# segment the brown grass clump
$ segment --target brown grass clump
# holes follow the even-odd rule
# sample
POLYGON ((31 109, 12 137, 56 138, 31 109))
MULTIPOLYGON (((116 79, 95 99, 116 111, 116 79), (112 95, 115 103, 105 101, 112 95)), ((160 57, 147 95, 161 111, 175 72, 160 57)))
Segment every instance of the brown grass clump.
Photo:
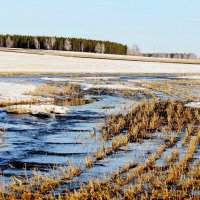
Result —
POLYGON ((35 91, 34 91, 28 94, 35 96, 49 97, 54 98, 54 102, 56 105, 63 106, 73 106, 84 105, 90 103, 91 103, 95 100, 88 99, 84 99, 85 93, 81 88, 80 85, 76 84, 66 83, 68 84, 43 84, 38 86, 35 91))
POLYGON ((126 136, 122 136, 120 137, 114 138, 114 140, 112 142, 112 147, 113 151, 117 151, 119 148, 128 144, 128 137, 126 136))
POLYGON ((69 179, 73 179, 75 177, 80 175, 83 171, 81 168, 77 168, 72 162, 69 166, 69 179))
POLYGON ((97 160, 101 160, 104 159, 105 155, 106 154, 102 151, 100 150, 98 151, 94 154, 94 155, 97 160))
POLYGON ((189 142, 191 137, 194 132, 194 127, 195 129, 194 124, 195 123, 190 123, 192 124, 189 124, 187 128, 186 133, 182 142, 183 147, 184 146, 189 142))
POLYGON ((179 156, 179 149, 175 149, 172 153, 172 154, 167 156, 166 160, 165 160, 167 164, 170 163, 177 161, 177 160, 179 156))
POLYGON ((145 87, 151 90, 155 90, 156 91, 161 92, 168 95, 173 95, 177 97, 181 97, 182 99, 189 100, 194 100, 196 99, 195 94, 192 93, 192 89, 197 88, 197 90, 200 86, 200 81, 198 80, 183 80, 179 79, 181 80, 167 80, 158 82, 140 82, 136 84, 139 86, 145 87))
POLYGON ((127 132, 128 138, 129 138, 129 142, 138 141, 141 139, 146 139, 150 137, 150 133, 152 133, 163 130, 163 126, 167 128, 168 132, 177 131, 175 132, 180 132, 184 130, 188 123, 191 123, 191 120, 194 124, 199 122, 199 116, 195 109, 189 108, 184 108, 184 103, 180 102, 168 101, 159 101, 149 102, 145 101, 140 105, 135 107, 129 114, 125 115, 120 114, 118 115, 113 115, 109 117, 106 124, 102 129, 102 134, 104 139, 109 139, 115 136, 120 134, 122 132, 127 132))
POLYGON ((36 96, 47 96, 51 97, 60 96, 66 97, 64 96, 78 96, 82 97, 83 96, 83 92, 80 87, 80 86, 76 84, 72 84, 69 83, 65 84, 43 84, 38 86, 33 92, 29 93, 30 94, 36 96))
POLYGON ((40 103, 52 103, 53 100, 49 99, 37 99, 33 98, 32 100, 20 100, 10 101, 0 102, 0 107, 6 107, 14 105, 28 105, 26 104, 30 105, 34 105, 36 104, 36 105, 40 103))
POLYGON ((87 157, 85 161, 87 169, 88 168, 89 168, 93 167, 94 163, 94 161, 93 157, 87 157))
POLYGON ((176 136, 172 136, 170 137, 169 146, 172 147, 173 147, 177 140, 177 137, 176 136))
POLYGON ((92 88, 87 91, 92 94, 105 95, 105 94, 108 95, 116 95, 129 98, 132 99, 139 99, 137 98, 141 99, 143 97, 139 97, 143 95, 144 96, 143 99, 145 99, 147 97, 153 99, 157 99, 156 95, 149 90, 147 89, 143 89, 139 90, 141 89, 136 90, 126 89, 117 89, 101 88, 92 88))

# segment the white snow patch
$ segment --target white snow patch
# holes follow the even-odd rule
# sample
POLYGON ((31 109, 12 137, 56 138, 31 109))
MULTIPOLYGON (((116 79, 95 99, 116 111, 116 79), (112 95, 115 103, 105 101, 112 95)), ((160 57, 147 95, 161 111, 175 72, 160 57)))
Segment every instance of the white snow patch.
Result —
POLYGON ((187 107, 200 108, 200 102, 191 102, 185 105, 187 107))
POLYGON ((48 81, 59 82, 82 82, 86 80, 115 80, 120 78, 116 77, 100 77, 96 76, 98 77, 92 76, 94 77, 83 77, 77 78, 73 77, 69 78, 56 78, 44 77, 40 79, 43 80, 48 81))
POLYGON ((47 81, 60 82, 78 82, 85 81, 83 79, 81 80, 82 79, 70 78, 54 78, 44 77, 40 79, 43 80, 47 81))
POLYGON ((65 114, 69 112, 69 109, 65 107, 52 105, 17 105, 13 106, 10 106, 7 110, 8 113, 26 114, 30 114, 43 113, 48 113, 61 114, 65 114))
POLYGON ((51 99, 50 98, 38 97, 29 95, 25 95, 28 94, 26 93, 33 92, 36 88, 37 87, 31 84, 26 84, 12 83, 0 82, 0 89, 1 87, 0 94, 0 103, 10 103, 27 102, 35 101, 38 102, 42 102, 51 101, 51 99))
POLYGON ((120 78, 118 77, 114 77, 110 76, 106 77, 99 77, 101 76, 97 77, 99 76, 96 76, 92 77, 84 77, 84 79, 93 80, 115 80, 120 78))
POLYGON ((132 86, 120 84, 95 84, 82 83, 80 84, 81 86, 84 90, 88 90, 92 88, 99 89, 106 89, 121 90, 126 90, 124 89, 131 90, 142 90, 145 88, 132 86))
POLYGON ((131 83, 137 83, 149 81, 148 82, 151 80, 138 79, 128 79, 127 81, 131 83))
POLYGON ((180 76, 182 77, 178 77, 176 78, 183 79, 189 79, 196 80, 200 80, 200 76, 180 76))

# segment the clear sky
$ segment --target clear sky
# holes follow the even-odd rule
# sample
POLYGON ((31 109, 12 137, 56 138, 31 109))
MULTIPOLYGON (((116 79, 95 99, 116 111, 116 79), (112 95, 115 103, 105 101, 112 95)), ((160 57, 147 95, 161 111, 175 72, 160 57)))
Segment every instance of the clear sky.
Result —
POLYGON ((128 45, 138 44, 143 52, 192 52, 197 53, 200 57, 200 0, 0 0, 0 33, 5 34, 18 34, 41 35, 75 37, 96 39, 109 40, 124 43, 128 45))

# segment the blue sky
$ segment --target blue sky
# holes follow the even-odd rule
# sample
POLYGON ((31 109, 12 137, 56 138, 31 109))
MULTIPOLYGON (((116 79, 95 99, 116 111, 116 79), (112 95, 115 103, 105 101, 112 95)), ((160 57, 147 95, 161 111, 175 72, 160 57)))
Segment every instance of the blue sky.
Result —
POLYGON ((75 37, 96 39, 109 40, 124 43, 128 45, 138 44, 143 52, 196 52, 200 57, 200 0, 0 0, 1 9, 0 14, 0 33, 7 34, 18 34, 41 35, 75 37))

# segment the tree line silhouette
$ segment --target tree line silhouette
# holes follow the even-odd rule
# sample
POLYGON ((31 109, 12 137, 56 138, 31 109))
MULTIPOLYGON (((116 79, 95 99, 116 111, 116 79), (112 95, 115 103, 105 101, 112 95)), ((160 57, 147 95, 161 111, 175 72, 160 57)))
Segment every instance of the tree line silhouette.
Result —
POLYGON ((133 56, 140 56, 147 57, 162 58, 179 59, 197 59, 197 55, 194 53, 142 53, 138 45, 134 44, 133 46, 128 48, 127 54, 133 56))
POLYGON ((126 55, 127 53, 127 45, 124 45, 119 43, 107 41, 95 40, 88 39, 74 38, 55 37, 37 36, 32 36, 12 35, 0 35, 0 47, 15 48, 23 48, 34 49, 55 50, 70 51, 85 52, 98 53, 113 54, 126 55))

